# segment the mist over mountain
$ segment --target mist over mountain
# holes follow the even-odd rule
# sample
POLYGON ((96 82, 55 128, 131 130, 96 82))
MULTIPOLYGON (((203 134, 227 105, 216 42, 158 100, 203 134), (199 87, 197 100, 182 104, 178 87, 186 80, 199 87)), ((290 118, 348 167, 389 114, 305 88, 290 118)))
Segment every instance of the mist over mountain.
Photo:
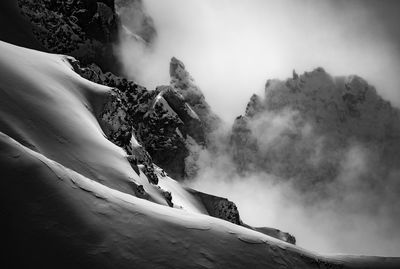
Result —
POLYGON ((400 129, 398 40, 394 37, 396 17, 394 1, 380 6, 371 1, 236 1, 70 0, 5 0, 0 5, 0 153, 2 200, 2 227, 5 232, 2 260, 12 268, 32 267, 49 268, 341 268, 399 268, 399 253, 400 129))
POLYGON ((283 80, 291 76, 293 68, 300 74, 314 69, 320 66, 333 76, 346 76, 354 74, 362 77, 377 88, 378 93, 395 106, 400 107, 399 84, 400 61, 398 33, 398 1, 388 0, 383 5, 371 0, 339 1, 285 0, 281 1, 265 0, 239 1, 202 1, 190 0, 182 2, 177 0, 161 1, 149 0, 143 2, 157 29, 157 36, 152 44, 151 48, 133 49, 138 45, 130 43, 121 43, 120 51, 127 77, 136 77, 143 85, 153 88, 159 84, 169 82, 168 65, 169 59, 174 56, 183 61, 217 114, 227 122, 233 122, 234 118, 242 113, 250 96, 254 93, 262 95, 266 80, 277 78, 283 80), (135 68, 134 61, 147 68, 135 68))

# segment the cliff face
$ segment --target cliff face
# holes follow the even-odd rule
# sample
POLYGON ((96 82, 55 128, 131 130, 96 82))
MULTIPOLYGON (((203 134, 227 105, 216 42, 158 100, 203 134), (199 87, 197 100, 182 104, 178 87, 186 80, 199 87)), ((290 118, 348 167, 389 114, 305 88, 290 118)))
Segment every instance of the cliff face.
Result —
POLYGON ((233 158, 237 164, 239 172, 254 171, 259 170, 272 173, 286 179, 295 178, 302 185, 310 183, 327 182, 339 177, 347 159, 354 155, 362 159, 362 164, 374 170, 375 175, 361 175, 365 178, 387 178, 389 172, 400 167, 400 114, 398 109, 394 108, 377 94, 376 90, 363 79, 357 76, 341 77, 331 77, 321 67, 311 72, 299 76, 295 74, 292 78, 285 81, 269 80, 266 85, 264 98, 254 95, 247 106, 245 115, 237 118, 232 129, 231 141, 233 158))

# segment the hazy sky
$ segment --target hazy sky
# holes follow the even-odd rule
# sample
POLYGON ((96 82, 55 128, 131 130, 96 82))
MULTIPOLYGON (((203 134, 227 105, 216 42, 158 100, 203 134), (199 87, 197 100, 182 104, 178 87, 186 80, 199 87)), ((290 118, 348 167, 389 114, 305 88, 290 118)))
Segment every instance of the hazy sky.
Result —
POLYGON ((400 46, 399 12, 400 1, 343 1, 299 0, 295 1, 283 0, 276 1, 266 0, 162 0, 144 0, 148 12, 154 19, 158 35, 152 50, 139 55, 132 53, 133 49, 126 48, 124 56, 128 72, 150 88, 169 82, 168 71, 169 58, 175 56, 183 61, 194 78, 204 92, 208 101, 216 112, 226 120, 231 121, 244 111, 244 107, 252 93, 262 93, 267 78, 285 78, 290 76, 293 69, 300 73, 321 66, 334 75, 359 74, 375 85, 383 96, 399 106, 400 102, 400 58, 399 54, 400 46), (134 63, 140 63, 140 70, 128 68, 134 63))

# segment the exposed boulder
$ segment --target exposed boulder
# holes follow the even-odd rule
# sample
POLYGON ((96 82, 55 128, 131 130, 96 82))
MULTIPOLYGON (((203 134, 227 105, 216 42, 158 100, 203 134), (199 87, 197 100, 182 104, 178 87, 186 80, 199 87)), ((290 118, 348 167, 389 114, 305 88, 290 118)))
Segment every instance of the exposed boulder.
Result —
POLYGON ((243 225, 242 221, 240 218, 239 212, 236 205, 232 202, 225 198, 215 196, 194 190, 188 188, 188 191, 192 193, 205 207, 210 216, 211 216, 225 220, 238 225, 243 225))

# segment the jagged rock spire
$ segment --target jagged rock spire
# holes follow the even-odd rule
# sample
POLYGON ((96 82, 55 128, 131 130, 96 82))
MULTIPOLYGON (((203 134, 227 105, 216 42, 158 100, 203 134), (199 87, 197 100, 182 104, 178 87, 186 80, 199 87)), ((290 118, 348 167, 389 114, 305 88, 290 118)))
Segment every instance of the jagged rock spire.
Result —
POLYGON ((213 112, 208 104, 202 91, 196 84, 190 73, 186 70, 185 66, 181 61, 174 57, 172 57, 170 63, 170 68, 171 86, 177 90, 181 94, 185 100, 197 114, 203 123, 206 133, 209 133, 216 129, 218 125, 221 121, 219 117, 213 112))
POLYGON ((205 98, 202 92, 195 83, 194 79, 192 77, 189 72, 185 69, 185 65, 181 61, 174 57, 171 58, 170 65, 170 70, 169 70, 171 81, 171 86, 178 89, 185 99, 191 106, 195 106, 198 104, 204 104, 208 105, 205 100, 205 98))

